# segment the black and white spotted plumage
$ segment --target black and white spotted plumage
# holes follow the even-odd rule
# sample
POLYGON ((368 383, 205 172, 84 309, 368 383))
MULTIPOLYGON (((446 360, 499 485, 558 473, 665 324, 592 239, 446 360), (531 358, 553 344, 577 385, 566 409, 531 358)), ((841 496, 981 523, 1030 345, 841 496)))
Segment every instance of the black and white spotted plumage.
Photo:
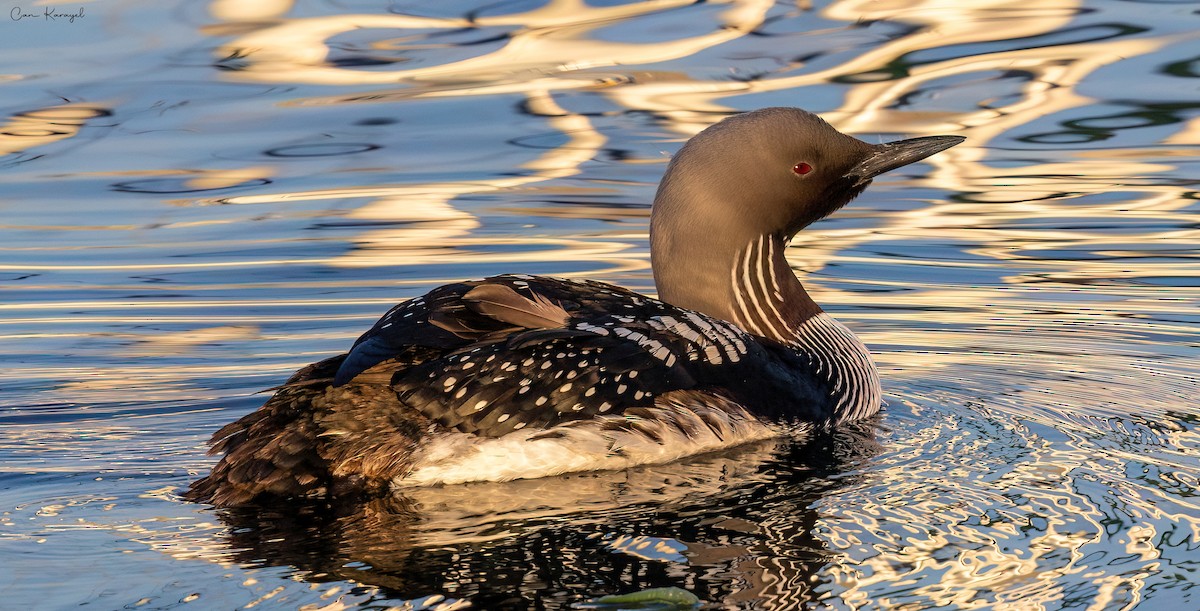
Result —
POLYGON ((392 309, 353 346, 334 382, 345 383, 398 355, 424 354, 424 358, 392 373, 389 381, 400 401, 445 426, 485 437, 498 437, 526 427, 541 429, 602 414, 620 414, 629 408, 654 406, 656 397, 676 390, 705 390, 720 394, 764 417, 821 421, 832 419, 830 387, 820 379, 806 374, 807 365, 790 347, 753 336, 731 323, 676 307, 613 285, 593 281, 524 276, 499 276, 480 281, 448 285, 392 309), (462 297, 481 284, 500 284, 531 300, 538 294, 565 310, 569 319, 561 326, 531 329, 511 326, 475 312, 462 297))
POLYGON ((209 476, 193 483, 188 497, 230 507, 276 497, 371 495, 397 487, 522 478, 662 462, 784 433, 790 423, 824 426, 869 416, 880 409, 880 380, 867 348, 847 328, 822 311, 792 272, 782 253, 796 232, 847 204, 878 174, 924 158, 962 142, 959 136, 933 136, 875 145, 842 134, 816 116, 798 109, 770 108, 726 118, 692 138, 671 161, 654 200, 650 229, 652 267, 661 301, 600 282, 509 275, 447 285, 393 308, 346 353, 301 369, 260 408, 214 434, 211 452, 225 454, 209 476))
POLYGON ((535 477, 571 471, 615 468, 668 460, 778 435, 791 422, 830 422, 837 400, 828 381, 805 373, 812 364, 795 347, 751 335, 732 323, 680 308, 613 285, 591 281, 508 275, 444 286, 392 308, 348 352, 301 370, 260 409, 221 429, 213 437, 213 451, 226 453, 211 475, 193 483, 189 497, 221 505, 239 505, 265 498, 376 492, 390 487, 535 477), (539 307, 544 311, 528 316, 486 314, 472 296, 486 288, 505 297, 514 311, 539 307))

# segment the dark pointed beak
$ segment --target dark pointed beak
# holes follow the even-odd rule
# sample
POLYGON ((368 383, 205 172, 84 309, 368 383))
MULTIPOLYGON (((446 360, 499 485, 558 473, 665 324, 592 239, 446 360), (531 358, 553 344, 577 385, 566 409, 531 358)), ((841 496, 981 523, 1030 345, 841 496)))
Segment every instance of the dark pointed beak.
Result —
POLYGON ((846 177, 854 179, 854 187, 863 186, 877 175, 921 160, 963 142, 966 137, 958 136, 927 136, 882 144, 875 147, 875 153, 852 168, 846 173, 846 177))

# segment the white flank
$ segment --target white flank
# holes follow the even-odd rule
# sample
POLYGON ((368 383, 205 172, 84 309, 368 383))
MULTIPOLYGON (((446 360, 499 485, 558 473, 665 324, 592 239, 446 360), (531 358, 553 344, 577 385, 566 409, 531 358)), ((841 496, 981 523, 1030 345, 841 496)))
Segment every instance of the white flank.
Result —
POLYGON ((502 481, 537 478, 573 472, 622 469, 639 465, 665 463, 689 456, 783 435, 786 429, 761 422, 742 409, 729 411, 706 405, 681 405, 670 403, 648 410, 653 417, 603 415, 542 430, 516 431, 498 438, 484 438, 460 432, 448 432, 431 439, 416 458, 410 474, 392 481, 396 488, 484 481, 502 481), (637 429, 605 430, 605 423, 631 422, 656 434, 661 444, 637 429), (673 420, 695 433, 686 436, 673 420), (700 417, 701 412, 719 431, 715 431, 700 417))

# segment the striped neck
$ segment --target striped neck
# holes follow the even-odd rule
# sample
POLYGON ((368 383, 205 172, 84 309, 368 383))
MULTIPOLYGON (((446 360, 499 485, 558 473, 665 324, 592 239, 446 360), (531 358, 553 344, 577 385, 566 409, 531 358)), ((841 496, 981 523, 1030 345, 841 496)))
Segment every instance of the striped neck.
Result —
POLYGON ((821 309, 809 296, 790 268, 784 256, 785 242, 778 234, 764 234, 751 241, 735 255, 730 272, 732 321, 750 333, 786 344, 795 343, 798 331, 805 321, 821 313, 821 309))
POLYGON ((868 349, 849 329, 821 310, 809 296, 791 270, 783 255, 785 243, 778 235, 768 234, 751 241, 736 255, 730 274, 733 297, 733 322, 749 332, 787 345, 806 357, 815 375, 828 381, 834 402, 833 421, 840 422, 866 417, 876 412, 881 404, 881 387, 877 371, 868 349))

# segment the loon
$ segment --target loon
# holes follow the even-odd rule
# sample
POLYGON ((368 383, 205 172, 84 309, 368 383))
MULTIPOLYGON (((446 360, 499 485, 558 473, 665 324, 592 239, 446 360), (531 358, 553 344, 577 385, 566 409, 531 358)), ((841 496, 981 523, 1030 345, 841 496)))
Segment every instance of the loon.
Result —
POLYGON ((186 498, 223 507, 302 497, 331 499, 385 494, 405 487, 519 479, 658 463, 782 435, 796 425, 829 427, 876 414, 882 404, 880 380, 868 349, 851 331, 821 310, 790 269, 783 252, 793 235, 851 202, 879 174, 923 159, 964 141, 961 136, 929 136, 873 145, 841 133, 817 116, 801 109, 776 107, 730 116, 692 137, 671 160, 654 199, 650 225, 651 263, 659 299, 602 282, 523 275, 505 275, 446 285, 393 307, 344 354, 301 368, 258 410, 220 429, 212 436, 210 454, 224 454, 208 476, 193 482, 186 498))

